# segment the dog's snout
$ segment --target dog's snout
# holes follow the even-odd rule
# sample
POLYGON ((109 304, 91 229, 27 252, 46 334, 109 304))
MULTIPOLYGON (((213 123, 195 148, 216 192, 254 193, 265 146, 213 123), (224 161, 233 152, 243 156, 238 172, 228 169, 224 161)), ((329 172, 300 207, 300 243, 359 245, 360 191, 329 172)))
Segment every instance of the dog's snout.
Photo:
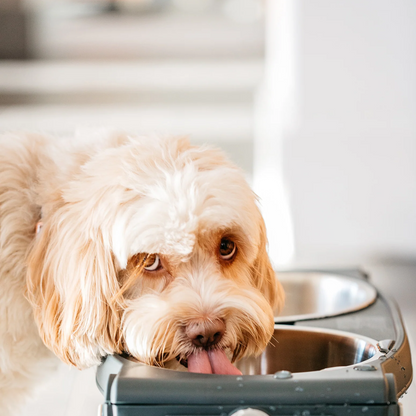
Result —
POLYGON ((223 336, 225 332, 225 324, 223 320, 215 320, 213 321, 194 321, 189 324, 186 328, 186 334, 195 346, 207 348, 215 345, 219 343, 223 336))

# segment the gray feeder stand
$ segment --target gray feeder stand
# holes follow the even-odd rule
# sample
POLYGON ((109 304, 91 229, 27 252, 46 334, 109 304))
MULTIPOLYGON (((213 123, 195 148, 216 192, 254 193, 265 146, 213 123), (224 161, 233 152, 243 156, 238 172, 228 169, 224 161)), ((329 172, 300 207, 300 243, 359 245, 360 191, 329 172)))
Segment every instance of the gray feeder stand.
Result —
POLYGON ((260 357, 243 359, 235 365, 243 372, 241 376, 195 374, 147 366, 123 356, 108 356, 97 370, 96 381, 105 401, 100 408, 100 416, 184 416, 189 415, 212 416, 289 416, 349 416, 353 415, 380 416, 402 416, 398 399, 408 388, 412 380, 412 369, 409 343, 399 311, 395 303, 387 299, 368 282, 365 275, 357 271, 324 272, 306 271, 278 273, 287 294, 287 307, 276 319, 275 332, 276 346, 269 345, 260 357))

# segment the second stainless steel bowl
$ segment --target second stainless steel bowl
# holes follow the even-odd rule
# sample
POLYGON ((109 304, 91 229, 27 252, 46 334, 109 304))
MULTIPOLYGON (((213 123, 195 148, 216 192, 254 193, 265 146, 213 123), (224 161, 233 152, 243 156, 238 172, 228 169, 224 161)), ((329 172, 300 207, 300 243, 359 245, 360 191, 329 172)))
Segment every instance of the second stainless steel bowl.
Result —
POLYGON ((377 292, 375 288, 365 280, 336 274, 312 272, 287 272, 278 274, 278 277, 286 293, 286 299, 285 306, 279 315, 275 317, 275 322, 289 322, 333 316, 359 310, 373 303, 377 296, 377 292))

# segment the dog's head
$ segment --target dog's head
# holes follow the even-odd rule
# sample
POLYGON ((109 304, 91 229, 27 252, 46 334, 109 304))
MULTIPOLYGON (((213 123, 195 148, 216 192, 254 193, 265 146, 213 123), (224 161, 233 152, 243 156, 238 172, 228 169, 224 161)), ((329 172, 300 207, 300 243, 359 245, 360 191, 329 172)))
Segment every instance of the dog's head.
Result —
POLYGON ((129 139, 98 154, 87 161, 75 172, 45 212, 44 225, 30 252, 28 267, 28 297, 34 307, 35 317, 45 343, 64 361, 81 368, 97 364, 104 355, 125 351, 144 363, 162 366, 172 358, 187 359, 200 349, 225 350, 237 359, 245 355, 259 353, 270 340, 273 330, 273 312, 283 303, 283 292, 275 277, 266 252, 266 235, 264 223, 256 203, 256 198, 246 182, 242 173, 216 149, 191 147, 186 139, 154 140, 129 139))

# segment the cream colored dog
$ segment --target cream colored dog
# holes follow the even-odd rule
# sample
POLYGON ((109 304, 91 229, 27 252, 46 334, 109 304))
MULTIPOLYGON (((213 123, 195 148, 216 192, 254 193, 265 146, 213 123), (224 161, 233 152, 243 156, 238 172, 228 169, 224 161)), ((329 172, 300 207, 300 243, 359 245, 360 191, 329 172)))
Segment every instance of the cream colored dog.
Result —
POLYGON ((104 133, 95 138, 51 139, 34 135, 4 134, 0 140, 0 409, 6 409, 9 402, 14 407, 35 382, 50 356, 47 346, 62 360, 81 369, 99 364, 105 355, 125 352, 148 365, 166 366, 178 361, 188 366, 188 371, 235 374, 239 371, 230 363, 246 355, 259 354, 270 340, 273 330, 273 311, 283 305, 283 293, 268 259, 264 223, 253 194, 240 171, 220 151, 207 147, 194 147, 184 138, 159 139, 104 133))

